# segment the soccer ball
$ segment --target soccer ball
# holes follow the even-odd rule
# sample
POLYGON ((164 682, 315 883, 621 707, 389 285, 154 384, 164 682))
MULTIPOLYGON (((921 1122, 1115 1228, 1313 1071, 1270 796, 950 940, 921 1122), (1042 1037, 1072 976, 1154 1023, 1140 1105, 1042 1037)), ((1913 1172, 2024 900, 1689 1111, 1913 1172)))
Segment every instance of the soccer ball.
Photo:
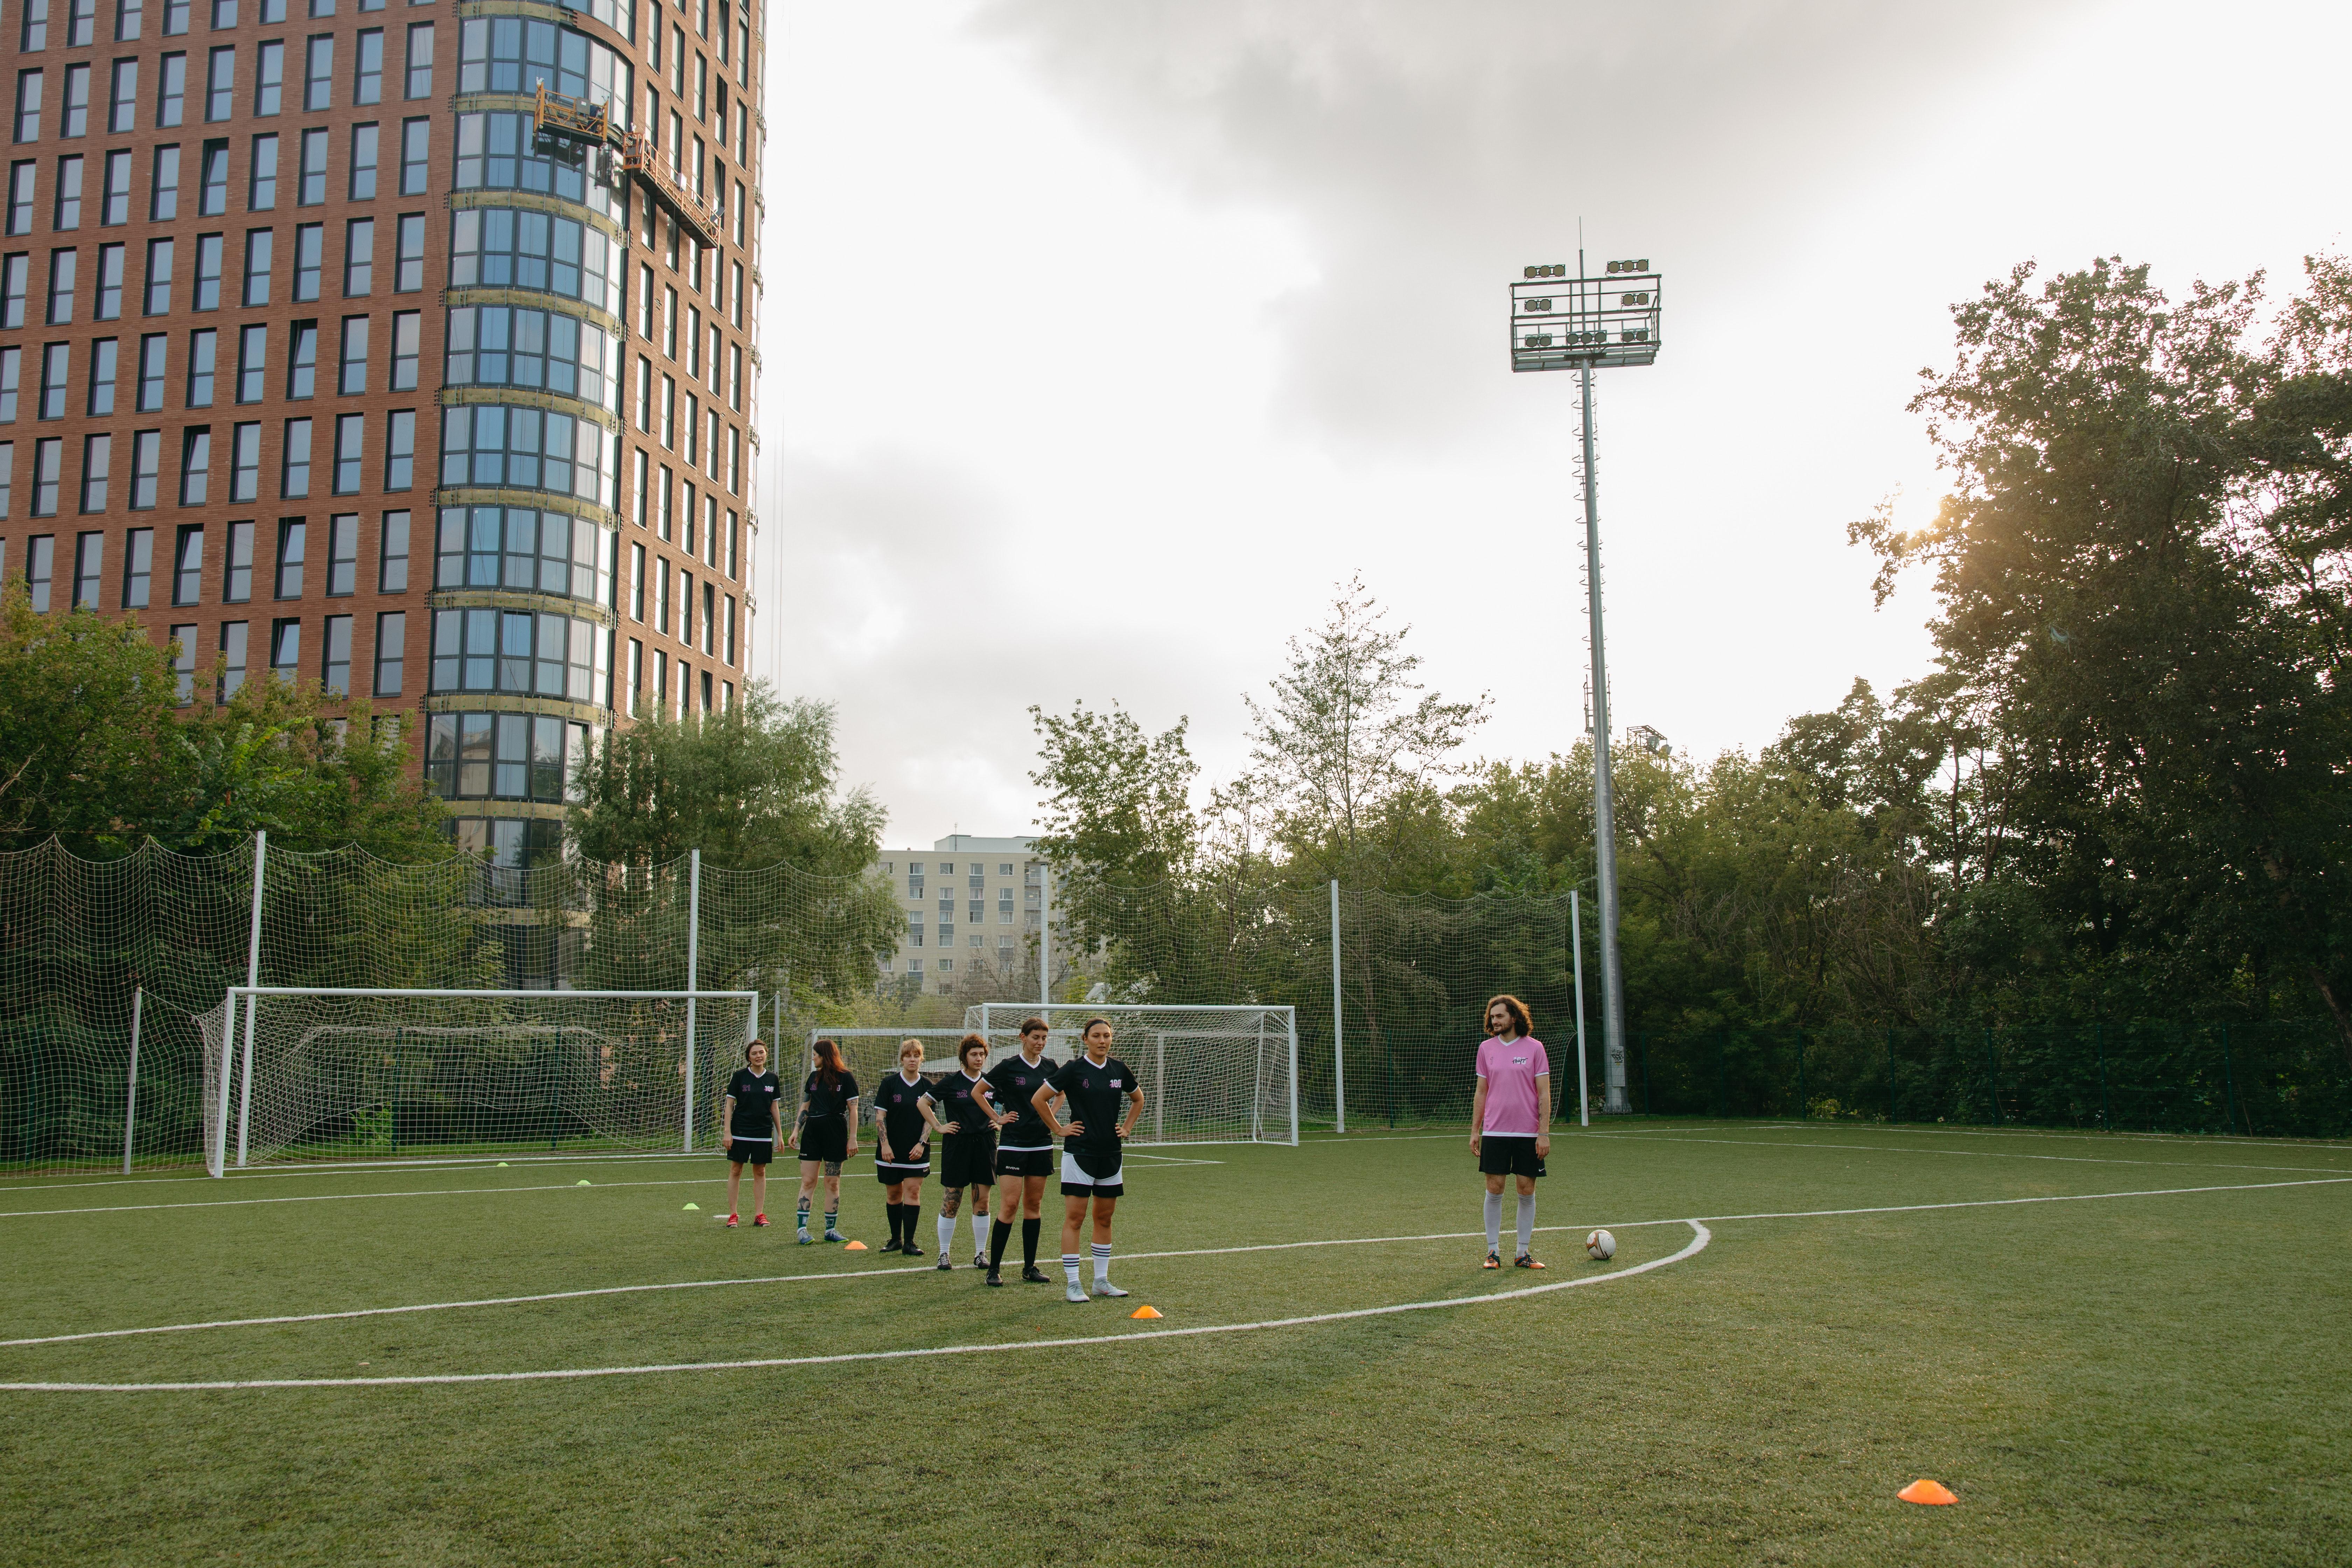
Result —
POLYGON ((1605 1261, 1612 1258, 1616 1247, 1616 1243, 1612 1234, 1604 1229, 1597 1229, 1591 1233, 1586 1239, 1585 1247, 1589 1255, 1595 1260, 1605 1261))

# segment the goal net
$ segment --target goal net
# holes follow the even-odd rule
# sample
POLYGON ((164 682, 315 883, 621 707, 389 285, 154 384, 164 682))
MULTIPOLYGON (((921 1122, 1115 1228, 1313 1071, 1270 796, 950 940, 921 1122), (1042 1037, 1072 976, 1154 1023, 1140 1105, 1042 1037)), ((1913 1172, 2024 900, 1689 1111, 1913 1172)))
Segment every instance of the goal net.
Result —
POLYGON ((1297 1143, 1297 1037, 1294 1008, 1287 1006, 989 1003, 967 1008, 966 1029, 989 1040, 991 1064, 1018 1049, 1018 1031, 1024 1019, 1042 1016, 1050 1026, 1046 1055, 1062 1063, 1083 1052, 1082 1032, 1089 1020, 1101 1017, 1114 1027, 1111 1053, 1133 1068, 1145 1100, 1135 1127, 1135 1143, 1255 1142, 1297 1143))
POLYGON ((719 1105, 759 1021, 758 992, 463 991, 232 987, 220 1004, 197 1018, 203 1063, 202 1121, 207 1165, 214 1175, 253 1163, 617 1150, 691 1151, 716 1142, 719 1105))

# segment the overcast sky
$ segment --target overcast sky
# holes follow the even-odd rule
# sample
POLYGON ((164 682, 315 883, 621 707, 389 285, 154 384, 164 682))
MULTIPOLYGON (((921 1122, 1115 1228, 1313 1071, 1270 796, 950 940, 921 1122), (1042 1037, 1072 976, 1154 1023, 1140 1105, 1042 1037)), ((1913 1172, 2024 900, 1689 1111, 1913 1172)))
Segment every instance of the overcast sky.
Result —
POLYGON ((1571 376, 1508 371, 1507 285, 1532 262, 1591 260, 1646 256, 1663 274, 1663 351, 1655 366, 1601 378, 1599 464, 1615 725, 1650 724, 1697 755, 1767 743, 1791 714, 1833 705, 1858 674, 1885 689, 1927 668, 1928 597, 1916 588, 1877 613, 1843 527, 1892 491, 1913 523, 1933 512, 1937 474, 1909 399, 1923 367, 1950 359, 1948 306, 2022 259, 2071 269, 2103 253, 2149 261, 2168 290, 2264 268, 2291 289, 2305 254, 2347 244, 2340 68, 2352 54, 2352 5, 1798 0, 1611 5, 1496 0, 1014 0, 852 5, 773 0, 769 12, 757 661, 783 691, 838 704, 846 781, 870 784, 891 811, 890 843, 1030 830, 1037 805, 1028 705, 1124 704, 1155 732, 1185 714, 1209 781, 1241 765, 1244 689, 1258 690, 1352 571, 1406 624, 1435 689, 1496 700, 1479 752, 1519 759, 1566 748, 1580 728, 1585 652, 1571 376))

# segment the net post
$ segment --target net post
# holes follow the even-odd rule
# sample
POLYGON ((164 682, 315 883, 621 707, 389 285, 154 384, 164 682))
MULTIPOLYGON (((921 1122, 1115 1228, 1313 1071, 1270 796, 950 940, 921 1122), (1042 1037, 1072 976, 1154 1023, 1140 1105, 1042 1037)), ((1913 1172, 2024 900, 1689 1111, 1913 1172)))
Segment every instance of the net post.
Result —
POLYGON ((1165 1049, 1165 1031, 1155 1031, 1154 1089, 1154 1142, 1161 1141, 1164 1131, 1165 1049))
POLYGON ((1572 963, 1576 1017, 1576 1040, 1580 1090, 1580 1127, 1590 1128, 1590 1102, 1580 933, 1580 907, 1579 891, 1571 887, 1570 890, 1572 963))
MULTIPOLYGON (((267 829, 256 831, 248 945, 247 987, 256 987, 259 984, 258 967, 266 867, 267 829)), ((246 1022, 237 1117, 237 1167, 246 1167, 247 1157, 247 1132, 257 996, 248 990, 246 999, 246 1022)))
POLYGON ((1332 955, 1332 1000, 1334 1036, 1335 1131, 1343 1134, 1345 1130, 1344 1058, 1343 1047, 1341 936, 1339 880, 1334 877, 1329 884, 1330 922, 1330 942, 1332 955))
POLYGON ((1042 858, 1037 862, 1040 873, 1041 915, 1039 948, 1040 972, 1040 1008, 1051 1007, 1050 957, 1051 904, 1051 863, 1042 858))
POLYGON ((123 1154, 122 1173, 129 1175, 132 1168, 138 1066, 144 985, 134 987, 133 1009, 127 1073, 126 1103, 123 1131, 123 1154))
POLYGON ((687 1003, 685 1026, 684 1093, 682 1153, 693 1153, 694 1125, 696 1005, 695 990, 698 984, 698 907, 700 855, 698 847, 689 851, 689 893, 687 1003))
POLYGON ((1297 1147, 1299 1140, 1298 1047, 1295 1008, 1285 1008, 1288 1046, 1289 1117, 1289 1142, 1291 1146, 1297 1147))
POLYGON ((225 1177, 231 1073, 237 1026, 239 990, 232 985, 225 995, 215 1123, 208 1161, 209 1173, 216 1179, 225 1177))

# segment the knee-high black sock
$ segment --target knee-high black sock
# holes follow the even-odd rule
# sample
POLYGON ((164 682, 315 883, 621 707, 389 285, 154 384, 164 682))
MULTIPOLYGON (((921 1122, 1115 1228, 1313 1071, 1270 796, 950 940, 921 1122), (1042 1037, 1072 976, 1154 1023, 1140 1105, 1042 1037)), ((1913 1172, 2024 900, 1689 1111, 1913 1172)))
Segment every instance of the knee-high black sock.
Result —
POLYGON ((900 1205, 894 1201, 886 1200, 886 1214, 888 1228, 888 1240, 895 1245, 900 1239, 900 1205))
POLYGON ((992 1273, 1000 1268, 1010 1238, 1011 1227, 1005 1224, 999 1224, 992 1228, 990 1237, 990 1268, 992 1273))
POLYGON ((1043 1222, 1041 1218, 1025 1218, 1023 1223, 1023 1239, 1024 1268, 1034 1268, 1038 1249, 1043 1222))
POLYGON ((911 1238, 911 1226, 908 1223, 911 1206, 901 1204, 889 1204, 892 1239, 900 1241, 902 1245, 911 1238))

